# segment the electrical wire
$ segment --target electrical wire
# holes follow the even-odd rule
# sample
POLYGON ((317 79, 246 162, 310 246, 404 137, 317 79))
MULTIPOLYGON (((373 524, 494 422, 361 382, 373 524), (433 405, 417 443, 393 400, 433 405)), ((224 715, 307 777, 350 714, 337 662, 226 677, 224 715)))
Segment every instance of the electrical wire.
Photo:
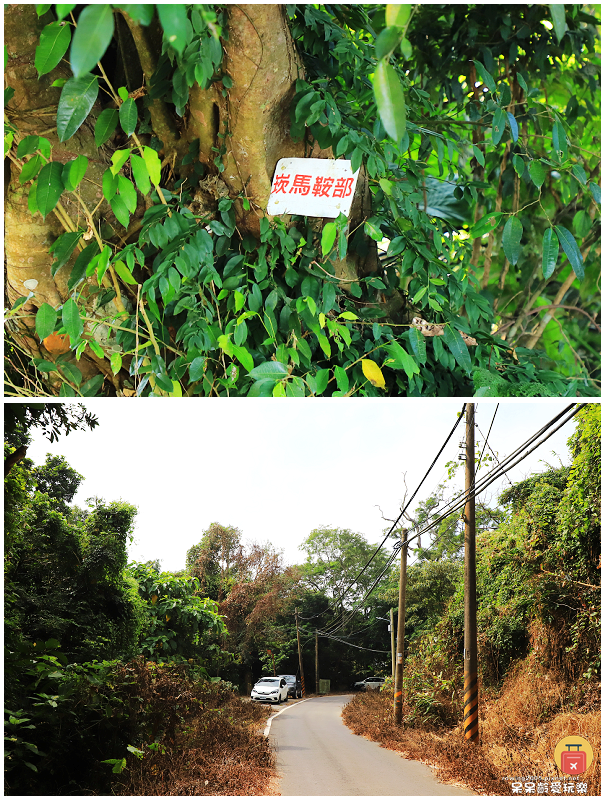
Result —
MULTIPOLYGON (((353 581, 347 588, 340 599, 341 604, 349 590, 354 586, 373 560, 397 526, 402 517, 424 483, 458 426, 465 412, 466 404, 464 403, 461 411, 451 431, 429 467, 414 493, 404 507, 378 547, 353 581)), ((336 617, 327 627, 337 624, 338 620, 336 617)), ((339 617, 343 616, 344 612, 339 612, 339 617)))
POLYGON ((334 629, 330 629, 328 633, 332 634, 349 623, 385 575, 401 548, 434 527, 446 518, 464 506, 468 501, 482 492, 502 475, 522 461, 575 416, 586 404, 572 404, 557 415, 506 458, 478 481, 474 481, 468 493, 463 492, 446 505, 451 507, 448 512, 404 542, 398 542, 393 546, 393 551, 384 568, 360 601, 334 629), (558 424, 553 430, 547 431, 566 414, 570 414, 558 424), (534 446, 526 452, 523 451, 535 442, 534 446), (539 442, 535 440, 547 433, 539 442))
MULTIPOLYGON (((477 474, 479 468, 483 457, 494 422, 497 413, 499 408, 500 403, 497 403, 489 428, 484 444, 481 451, 480 457, 477 464, 475 468, 475 474, 477 474)), ((479 429, 477 423, 475 427, 479 429)))
POLYGON ((381 650, 370 648, 366 648, 346 641, 330 634, 323 634, 318 631, 318 635, 323 638, 327 638, 332 639, 336 641, 358 649, 367 650, 371 652, 383 653, 390 654, 390 650, 381 650))

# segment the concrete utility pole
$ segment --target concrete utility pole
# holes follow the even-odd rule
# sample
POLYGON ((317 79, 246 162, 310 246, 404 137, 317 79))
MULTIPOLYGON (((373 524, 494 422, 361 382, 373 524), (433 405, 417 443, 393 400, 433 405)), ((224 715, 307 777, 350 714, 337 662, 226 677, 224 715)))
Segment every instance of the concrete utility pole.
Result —
POLYGON ((464 602, 464 738, 477 744, 479 740, 478 715, 478 685, 476 575, 475 497, 471 495, 475 481, 475 405, 468 403, 466 410, 466 445, 465 478, 466 503, 464 511, 465 533, 464 602))
POLYGON ((302 654, 299 631, 298 620, 298 610, 299 609, 295 608, 295 617, 297 634, 297 638, 301 678, 302 694, 304 698, 305 695, 305 687, 304 672, 303 667, 302 654))
POLYGON ((319 669, 318 648, 318 632, 316 628, 315 635, 315 693, 319 695, 319 669))
POLYGON ((394 611, 391 607, 390 612, 390 623, 391 645, 392 671, 391 675, 394 681, 395 675, 396 651, 395 642, 394 619, 394 611))
POLYGON ((407 530, 403 528, 402 533, 401 562, 399 578, 399 596, 397 626, 396 663, 395 678, 394 701, 394 720, 397 725, 402 725, 403 711, 403 697, 404 641, 405 621, 406 583, 407 555, 407 530))

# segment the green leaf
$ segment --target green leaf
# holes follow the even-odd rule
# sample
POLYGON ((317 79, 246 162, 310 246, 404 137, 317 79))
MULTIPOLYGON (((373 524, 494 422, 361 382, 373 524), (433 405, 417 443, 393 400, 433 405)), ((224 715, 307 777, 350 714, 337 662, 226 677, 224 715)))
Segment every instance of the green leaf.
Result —
POLYGON ((473 238, 477 238, 495 229, 503 215, 502 212, 492 212, 482 217, 474 226, 470 232, 473 238))
POLYGON ((83 323, 79 314, 79 310, 75 301, 71 298, 64 303, 62 313, 62 319, 63 325, 71 339, 72 343, 79 338, 83 330, 83 323))
POLYGON ((261 379, 252 384, 247 396, 250 397, 271 397, 275 385, 275 381, 271 379, 261 379))
POLYGON ((553 126, 552 135, 553 147, 557 157, 557 161, 561 163, 566 159, 568 146, 567 145, 567 138, 563 127, 560 122, 556 121, 553 126))
MULTIPOLYGON (((80 391, 83 396, 90 397, 95 396, 102 386, 104 381, 104 375, 100 374, 89 380, 81 386, 80 391)), ((126 759, 122 759, 124 768, 126 759)), ((120 770, 112 770, 115 771, 122 771, 120 770)))
POLYGON ((387 26, 395 26, 401 28, 407 25, 411 16, 412 4, 386 4, 385 20, 387 26))
POLYGON ((555 230, 562 247, 578 279, 584 279, 584 262, 576 241, 571 233, 564 226, 556 225, 555 230))
POLYGON ((126 205, 122 197, 116 194, 111 198, 110 203, 111 208, 116 218, 124 228, 127 228, 129 224, 130 214, 126 205))
POLYGON ((38 209, 44 218, 54 209, 64 189, 62 178, 62 173, 63 165, 58 162, 49 162, 42 168, 37 179, 36 198, 38 209))
POLYGON ((322 231, 321 242, 322 253, 324 257, 330 252, 335 243, 337 230, 335 222, 330 222, 325 224, 322 231))
POLYGON ((55 7, 56 14, 59 21, 63 20, 71 11, 75 9, 76 3, 70 4, 56 4, 55 7))
POLYGON ((88 115, 97 97, 99 89, 97 77, 87 73, 78 77, 71 78, 63 87, 59 101, 57 115, 57 131, 61 142, 68 140, 77 131, 88 115))
POLYGON ((528 163, 528 172, 532 181, 538 190, 540 189, 546 178, 546 170, 542 163, 536 159, 528 163))
POLYGON ((130 213, 134 213, 137 205, 137 194, 133 183, 127 178, 122 175, 117 175, 117 181, 118 191, 130 213))
POLYGON ((83 377, 81 372, 75 365, 65 362, 60 365, 60 370, 70 382, 74 383, 78 388, 81 383, 83 377))
POLYGON ((56 364, 43 359, 34 359, 33 362, 37 370, 50 373, 48 372, 58 371, 56 364))
POLYGON ((322 369, 317 372, 315 376, 316 386, 316 390, 315 394, 319 395, 323 393, 326 389, 328 384, 329 376, 329 369, 322 369))
POLYGON ((525 164, 523 158, 519 154, 515 154, 512 159, 514 168, 516 172, 521 178, 523 175, 525 164))
POLYGON ((96 147, 99 147, 107 141, 111 137, 117 126, 119 119, 119 110, 109 108, 102 111, 99 116, 96 123, 94 137, 96 147))
POLYGON ((387 61, 380 61, 377 66, 374 75, 374 91, 379 114, 387 132, 398 144, 404 135, 406 127, 406 116, 404 94, 400 81, 393 68, 387 61))
POLYGON ((116 193, 118 184, 117 177, 113 175, 110 169, 108 169, 103 173, 102 182, 102 189, 104 198, 110 203, 111 200, 116 193))
POLYGON ((466 343, 461 336, 450 324, 446 324, 444 330, 443 339, 448 346, 460 367, 461 367, 469 374, 472 368, 471 359, 466 343))
POLYGON ((300 378, 295 376, 287 382, 286 387, 286 397, 305 397, 305 387, 303 382, 300 378))
POLYGON ((403 56, 408 61, 411 57, 413 52, 412 46, 410 42, 407 38, 403 38, 400 43, 400 49, 403 56))
POLYGON ((520 242, 523 232, 523 228, 522 224, 516 216, 511 216, 505 225, 502 238, 503 249, 508 260, 514 267, 517 263, 521 250, 520 242))
POLYGON ((120 371, 123 360, 121 353, 111 353, 111 369, 114 376, 120 371))
POLYGON ((591 182, 589 186, 593 199, 597 204, 601 204, 601 186, 598 185, 591 182))
POLYGON ((159 17, 164 33, 164 38, 181 56, 188 41, 189 30, 186 6, 181 4, 158 4, 157 9, 159 17))
POLYGON ((85 175, 88 165, 88 160, 84 155, 79 155, 77 158, 65 165, 66 170, 63 170, 63 177, 65 188, 69 191, 74 191, 77 187, 85 175))
POLYGON ((121 169, 127 161, 130 156, 130 149, 124 150, 118 150, 113 153, 111 157, 112 165, 110 169, 114 177, 121 169))
POLYGON ((161 161, 156 151, 149 147, 144 147, 143 152, 143 157, 150 179, 155 186, 159 186, 161 173, 161 161))
POLYGON ((498 108, 494 114, 492 122, 492 141, 496 146, 501 140, 505 131, 506 119, 506 112, 502 109, 498 108))
POLYGON ((87 271, 88 266, 99 252, 99 247, 96 240, 92 240, 84 250, 77 256, 69 277, 67 286, 70 291, 82 280, 87 271))
POLYGON ((427 358, 426 345, 425 338, 422 332, 416 328, 411 327, 409 330, 409 340, 419 364, 426 364, 427 358))
POLYGON ((109 4, 92 4, 84 7, 79 17, 70 52, 70 63, 73 74, 77 78, 82 77, 85 73, 89 73, 103 57, 111 41, 114 30, 114 21, 112 9, 109 4))
POLYGON ((132 98, 128 98, 119 108, 119 118, 121 126, 127 136, 131 136, 135 131, 138 120, 138 113, 136 103, 132 98))
POLYGON ((493 76, 489 73, 481 62, 477 60, 473 60, 479 75, 482 81, 491 92, 496 92, 496 84, 493 76))
POLYGON ((36 332, 41 341, 48 336, 55 331, 57 319, 57 311, 47 303, 43 303, 37 311, 35 320, 36 332))
POLYGON ((375 41, 375 53, 376 59, 380 60, 390 55, 394 50, 401 40, 403 34, 401 28, 390 26, 383 29, 375 41))
POLYGON ((206 357, 196 357, 191 363, 189 367, 189 376, 190 382, 195 382, 199 380, 203 377, 204 371, 204 366, 206 361, 206 357))
POLYGON ((42 16, 49 11, 52 6, 52 4, 36 4, 36 12, 38 17, 42 16))
POLYGON ((346 371, 343 367, 336 365, 334 368, 334 374, 336 379, 338 391, 344 394, 348 393, 349 385, 349 379, 348 375, 346 371))
POLYGON ((75 232, 66 232, 60 235, 57 239, 51 246, 49 250, 53 255, 56 260, 52 265, 51 272, 52 278, 56 273, 68 260, 78 243, 84 232, 80 231, 75 232))
POLYGON ((385 360, 385 366, 395 369, 403 369, 407 376, 411 377, 420 371, 418 366, 414 360, 398 342, 394 340, 385 348, 392 358, 385 360))
POLYGON ((250 374, 254 367, 254 361, 251 354, 245 347, 236 345, 232 345, 233 354, 247 371, 250 374))
POLYGON ((132 285, 136 285, 138 283, 126 265, 122 260, 118 260, 114 262, 113 267, 118 276, 126 283, 132 285))
POLYGON ((580 164, 577 164, 572 167, 572 171, 574 175, 579 182, 582 186, 586 187, 587 183, 587 178, 586 173, 584 169, 580 164))
POLYGON ((41 156, 35 155, 25 163, 19 175, 19 182, 23 184, 35 178, 41 168, 42 162, 41 156))
POLYGON ((542 264, 543 275, 545 279, 550 278, 555 269, 557 261, 559 249, 559 244, 557 236, 551 227, 545 230, 543 237, 542 264))
POLYGON ((71 25, 58 22, 54 22, 44 27, 40 35, 40 42, 35 51, 35 68, 37 69, 39 77, 53 70, 59 63, 67 51, 71 40, 71 25))
POLYGON ((565 8, 563 4, 548 4, 552 19, 554 29, 559 43, 562 39, 566 32, 566 25, 565 8))
POLYGON ((253 368, 249 373, 249 376, 254 380, 268 379, 275 381, 288 376, 288 368, 283 364, 276 361, 267 361, 253 368))
POLYGON ((517 143, 519 136, 519 130, 516 118, 511 112, 506 112, 506 118, 509 124, 513 141, 517 143))
POLYGON ((132 18, 136 22, 145 26, 149 25, 153 18, 154 14, 155 4, 114 4, 114 7, 120 8, 132 18))
POLYGON ((130 157, 130 161, 134 178, 139 191, 144 195, 149 193, 151 187, 149 174, 144 159, 137 155, 131 153, 130 157))

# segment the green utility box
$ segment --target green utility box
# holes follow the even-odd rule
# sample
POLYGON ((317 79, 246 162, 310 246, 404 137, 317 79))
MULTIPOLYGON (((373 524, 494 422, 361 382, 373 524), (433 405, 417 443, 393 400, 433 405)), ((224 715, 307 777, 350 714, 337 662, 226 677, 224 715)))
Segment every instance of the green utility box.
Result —
POLYGON ((330 691, 330 680, 328 679, 320 679, 319 682, 319 694, 328 694, 330 691))

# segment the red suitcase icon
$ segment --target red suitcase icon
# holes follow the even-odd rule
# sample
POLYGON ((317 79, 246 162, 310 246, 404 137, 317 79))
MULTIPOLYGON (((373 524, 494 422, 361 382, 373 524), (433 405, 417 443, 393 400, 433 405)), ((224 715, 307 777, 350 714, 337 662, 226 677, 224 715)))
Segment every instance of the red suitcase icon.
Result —
POLYGON ((582 745, 578 744, 566 744, 568 750, 561 753, 561 768, 564 773, 574 775, 578 775, 586 771, 586 752, 580 752, 579 749, 582 745), (579 748, 576 752, 571 751, 571 748, 579 748))

